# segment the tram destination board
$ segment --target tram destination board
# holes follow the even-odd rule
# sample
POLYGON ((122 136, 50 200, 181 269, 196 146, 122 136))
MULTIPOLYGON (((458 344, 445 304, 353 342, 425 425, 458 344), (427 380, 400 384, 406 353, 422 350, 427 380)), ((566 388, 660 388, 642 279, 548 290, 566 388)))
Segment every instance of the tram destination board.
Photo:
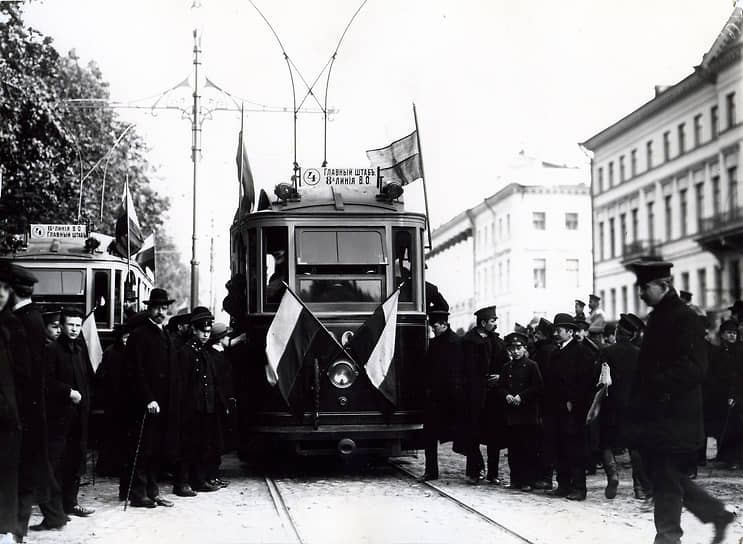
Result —
POLYGON ((88 237, 87 225, 82 224, 32 224, 30 230, 31 240, 56 239, 84 239, 88 237))
POLYGON ((301 178, 303 187, 310 188, 326 186, 340 186, 373 187, 377 185, 377 169, 373 168, 342 168, 320 167, 318 168, 308 168, 303 171, 301 178))

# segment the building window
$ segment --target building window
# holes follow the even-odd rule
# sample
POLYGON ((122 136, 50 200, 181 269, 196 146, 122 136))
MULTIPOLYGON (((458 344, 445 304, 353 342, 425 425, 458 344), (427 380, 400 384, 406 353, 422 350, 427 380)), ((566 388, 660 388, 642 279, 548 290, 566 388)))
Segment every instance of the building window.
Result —
POLYGON ((670 131, 663 132, 663 157, 666 162, 670 160, 670 131))
POLYGON ((625 156, 623 155, 619 157, 619 169, 620 183, 625 181, 625 156))
POLYGON ((499 261, 498 266, 498 287, 500 293, 504 290, 503 271, 503 263, 499 261))
POLYGON ((599 167, 597 172, 598 182, 598 190, 599 192, 603 192, 604 188, 603 172, 603 168, 599 167))
POLYGON ((727 127, 729 129, 735 126, 736 122, 735 99, 735 94, 736 93, 732 92, 726 95, 727 127))
POLYGON ((704 183, 700 182, 695 185, 696 212, 697 214, 697 222, 699 225, 699 222, 704 215, 704 183))
POLYGON ((613 161, 610 161, 608 165, 608 182, 610 188, 614 185, 614 166, 613 161))
POLYGON ((620 250, 624 255, 625 250, 625 246, 627 243, 627 234, 626 213, 622 213, 620 216, 620 231, 621 239, 620 250))
POLYGON ((601 301, 600 300, 602 310, 605 311, 605 303, 606 299, 605 292, 604 290, 601 290, 599 294, 601 301))
POLYGON ((639 296, 639 292, 637 288, 633 288, 633 313, 640 314, 640 305, 641 301, 639 296))
POLYGON ((717 138, 719 131, 719 125, 718 106, 711 106, 710 112, 711 124, 711 138, 713 139, 717 138))
POLYGON ((503 239, 503 223, 502 218, 499 218, 498 221, 498 235, 499 239, 503 239))
POLYGON ((580 287, 579 274, 579 259, 566 259, 565 263, 566 273, 566 278, 567 284, 571 286, 576 288, 580 287))
POLYGON ((507 238, 510 238, 511 231, 510 230, 510 214, 507 214, 506 219, 506 234, 507 238))
POLYGON ((700 146, 702 141, 702 114, 698 114, 694 116, 694 143, 695 147, 700 146))
POLYGON ((728 197, 730 205, 730 211, 734 212, 738 206, 738 192, 737 171, 737 167, 732 167, 728 169, 729 191, 728 197))
POLYGON ((603 261, 605 257, 604 252, 604 246, 605 242, 604 233, 604 223, 599 221, 599 261, 603 261))
POLYGON ((666 240, 672 240, 672 195, 667 195, 669 196, 664 197, 665 211, 665 236, 666 240))
POLYGON ((677 126, 677 130, 679 147, 679 154, 683 154, 685 151, 686 142, 685 139, 685 123, 682 123, 677 126))
POLYGON ((630 154, 630 172, 632 177, 633 177, 637 175, 637 149, 633 149, 630 154))
POLYGON ((634 208, 631 212, 632 230, 632 241, 635 242, 638 240, 639 234, 639 228, 638 209, 634 208))
POLYGON ((715 306, 719 306, 721 304, 722 294, 722 268, 719 266, 714 266, 714 284, 713 288, 714 290, 715 306))
POLYGON ((621 289, 621 297, 622 313, 627 313, 628 309, 628 290, 627 286, 622 286, 621 289))
POLYGON ((614 258, 616 255, 616 251, 615 242, 616 238, 615 233, 615 219, 610 217, 609 221, 610 253, 610 258, 614 258))
POLYGON ((737 300, 741 298, 741 286, 740 265, 738 259, 734 259, 729 262, 730 280, 730 294, 733 300, 737 300))
POLYGON ((533 272, 534 288, 546 288, 546 259, 533 259, 533 272))
POLYGON ((650 170, 653 166, 653 141, 649 140, 646 144, 647 171, 648 170, 650 170))
POLYGON ((681 285, 682 285, 681 289, 686 291, 690 291, 690 277, 689 272, 683 272, 681 275, 681 285))
POLYGON ((654 219, 654 202, 648 202, 647 205, 648 234, 648 238, 651 242, 655 240, 654 226, 655 228, 654 219))
POLYGON ((578 214, 573 212, 566 212, 565 215, 565 226, 567 230, 578 230, 578 214))
POLYGON ((545 212, 533 212, 533 225, 536 230, 546 230, 546 216, 545 212))
POLYGON ((687 188, 679 191, 680 207, 680 217, 681 237, 686 236, 687 232, 687 213, 688 209, 687 200, 687 188))
POLYGON ((721 208, 721 193, 720 180, 719 176, 713 176, 711 179, 712 184, 713 196, 713 215, 719 215, 721 208))
POLYGON ((506 290, 510 289, 510 259, 506 259, 506 269, 505 284, 506 290))
POLYGON ((697 270, 697 274, 699 297, 699 304, 702 308, 706 308, 707 304, 707 296, 706 273, 706 268, 701 268, 697 270))
POLYGON ((616 296, 616 289, 611 287, 610 292, 610 317, 613 319, 616 314, 617 303, 616 296))

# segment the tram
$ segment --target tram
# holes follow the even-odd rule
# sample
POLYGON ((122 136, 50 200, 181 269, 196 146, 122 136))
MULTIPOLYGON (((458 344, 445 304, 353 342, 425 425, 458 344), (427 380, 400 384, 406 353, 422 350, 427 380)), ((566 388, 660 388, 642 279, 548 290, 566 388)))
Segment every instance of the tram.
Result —
POLYGON ((240 420, 240 454, 287 450, 303 455, 357 454, 392 455, 422 446, 423 390, 423 357, 427 344, 423 250, 426 215, 405 211, 399 184, 386 192, 373 184, 338 185, 322 182, 312 186, 297 184, 278 184, 273 202, 262 192, 255 212, 238 212, 231 228, 231 287, 241 286, 239 309, 229 310, 240 329, 248 334, 248 347, 235 374, 240 420), (355 361, 331 349, 307 354, 288 401, 267 378, 266 336, 287 286, 303 304, 343 346, 400 285, 393 362, 396 399, 390 401, 374 386, 364 370, 365 361, 355 361))
MULTIPOLYGON (((33 300, 44 308, 75 307, 85 315, 94 312, 98 333, 104 348, 113 341, 113 327, 125 321, 125 308, 137 311, 148 298, 154 282, 154 273, 142 265, 134 258, 128 260, 112 253, 107 250, 115 238, 99 233, 77 236, 64 236, 44 235, 26 237, 26 241, 15 252, 1 257, 28 268, 39 280, 34 289, 33 300)), ((61 228, 59 234, 69 234, 61 228)))

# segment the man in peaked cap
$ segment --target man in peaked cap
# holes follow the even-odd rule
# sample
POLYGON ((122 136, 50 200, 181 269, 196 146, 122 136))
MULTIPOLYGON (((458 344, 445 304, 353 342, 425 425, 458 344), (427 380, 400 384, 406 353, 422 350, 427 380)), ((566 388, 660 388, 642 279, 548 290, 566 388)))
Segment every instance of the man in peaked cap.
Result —
POLYGON ((131 444, 130 459, 134 459, 136 442, 140 427, 144 421, 139 457, 136 461, 131 489, 131 505, 137 507, 173 506, 172 502, 160 495, 157 479, 158 468, 163 461, 175 461, 179 452, 180 412, 180 376, 175 345, 171 336, 163 326, 168 308, 174 301, 163 288, 154 288, 150 293, 150 299, 144 302, 147 306, 146 318, 140 320, 140 325, 130 334, 125 350, 126 356, 132 361, 134 377, 134 387, 129 391, 130 405, 129 423, 134 431, 135 443, 131 444))
POLYGON ((576 298, 574 307, 575 311, 575 316, 573 317, 577 320, 585 320, 586 318, 584 311, 586 304, 583 300, 576 298))
POLYGON ((604 312, 600 307, 600 297, 594 294, 589 294, 589 304, 590 312, 588 318, 589 325, 588 332, 589 336, 597 345, 601 345, 602 341, 603 329, 606 323, 604 312))
POLYGON ((707 353, 705 347, 703 327, 694 313, 678 296, 673 286, 670 270, 673 264, 665 261, 638 262, 633 266, 640 298, 653 309, 649 317, 642 345, 639 352, 637 369, 630 399, 629 430, 630 445, 640 449, 654 487, 654 514, 657 544, 680 542, 683 532, 681 528, 682 504, 704 523, 714 523, 715 534, 712 543, 719 543, 724 540, 727 527, 736 516, 725 509, 724 504, 699 487, 689 478, 688 469, 696 463, 696 455, 704 440, 702 409, 702 384, 707 368, 707 353))
POLYGON ((438 442, 445 442, 454 439, 457 428, 457 409, 462 401, 462 375, 464 362, 461 338, 451 330, 448 322, 449 306, 444 300, 428 307, 428 322, 433 331, 434 338, 430 340, 425 362, 426 371, 424 382, 425 403, 424 410, 425 470, 421 480, 433 480, 438 478, 438 467, 437 448, 438 442))

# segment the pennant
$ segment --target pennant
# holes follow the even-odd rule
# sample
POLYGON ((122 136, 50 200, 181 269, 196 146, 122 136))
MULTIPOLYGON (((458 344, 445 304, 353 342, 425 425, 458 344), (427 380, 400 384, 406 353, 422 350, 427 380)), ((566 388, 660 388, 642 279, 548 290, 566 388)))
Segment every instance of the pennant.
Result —
POLYGON ((116 223, 116 250, 119 254, 128 258, 133 254, 137 253, 141 248, 143 243, 143 239, 133 200, 127 184, 125 184, 124 192, 122 196, 122 201, 117 210, 119 216, 116 223), (129 238, 129 242, 127 245, 127 238, 129 238))
POLYGON ((396 331, 398 302, 400 291, 400 287, 382 303, 357 331, 347 346, 348 351, 352 353, 357 363, 365 364, 366 372, 371 382, 394 406, 397 402, 397 382, 393 362, 395 354, 396 331))
POLYGON ((241 206, 249 212, 252 211, 255 199, 254 181, 248 158, 243 136, 242 129, 239 133, 239 138, 237 150, 236 161, 237 166, 238 180, 241 185, 243 194, 241 206))
POLYGON ((281 302, 267 333, 266 340, 266 350, 267 364, 265 369, 268 382, 272 385, 277 385, 284 399, 288 405, 291 391, 308 355, 326 353, 328 345, 334 345, 342 349, 335 339, 312 313, 287 286, 286 286, 281 302))
POLYGON ((92 311, 85 319, 82 324, 81 332, 85 342, 93 370, 96 371, 102 360, 103 356, 103 351, 99 336, 95 319, 95 311, 92 311))

